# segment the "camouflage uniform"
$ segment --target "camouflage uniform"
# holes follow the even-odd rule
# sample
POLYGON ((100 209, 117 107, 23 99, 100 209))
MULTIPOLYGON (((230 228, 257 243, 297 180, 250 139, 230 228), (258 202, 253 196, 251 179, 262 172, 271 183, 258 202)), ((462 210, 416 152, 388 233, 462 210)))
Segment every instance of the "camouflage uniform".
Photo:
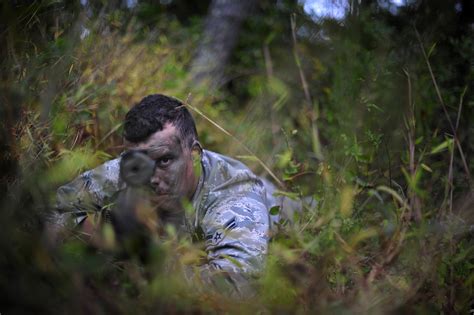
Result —
MULTIPOLYGON (((201 267, 201 276, 206 277, 217 270, 223 270, 238 291, 245 291, 248 287, 247 278, 253 274, 262 271, 268 246, 270 220, 268 211, 269 207, 265 189, 261 179, 251 172, 245 165, 238 161, 210 151, 204 150, 202 156, 202 172, 197 189, 192 199, 192 204, 195 210, 192 217, 186 217, 182 227, 190 226, 192 231, 186 231, 201 236, 208 258, 208 264, 201 267)), ((96 168, 84 173, 70 183, 58 189, 56 222, 72 226, 79 224, 87 217, 87 213, 91 211, 98 211, 111 202, 118 191, 124 188, 124 184, 119 177, 119 169, 120 157, 107 162, 96 168)))

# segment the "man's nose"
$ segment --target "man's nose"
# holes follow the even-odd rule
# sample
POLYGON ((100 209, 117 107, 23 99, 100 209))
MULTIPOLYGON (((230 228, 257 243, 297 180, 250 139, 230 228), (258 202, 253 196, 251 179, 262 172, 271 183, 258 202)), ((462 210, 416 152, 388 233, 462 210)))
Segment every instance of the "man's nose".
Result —
POLYGON ((160 184, 161 181, 158 175, 155 172, 151 178, 150 183, 153 188, 158 188, 160 184))
POLYGON ((151 188, 153 189, 156 194, 163 194, 167 192, 167 184, 163 178, 162 176, 158 176, 156 175, 152 177, 150 181, 151 188))

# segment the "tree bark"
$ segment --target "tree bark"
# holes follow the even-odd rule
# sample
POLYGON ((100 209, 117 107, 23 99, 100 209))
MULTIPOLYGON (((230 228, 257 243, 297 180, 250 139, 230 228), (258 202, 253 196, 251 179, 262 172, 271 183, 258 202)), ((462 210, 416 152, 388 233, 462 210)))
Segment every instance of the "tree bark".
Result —
POLYGON ((194 84, 206 84, 212 88, 216 88, 225 83, 225 68, 238 39, 242 21, 248 16, 256 2, 255 0, 212 0, 205 23, 205 27, 202 40, 195 54, 190 73, 194 84))

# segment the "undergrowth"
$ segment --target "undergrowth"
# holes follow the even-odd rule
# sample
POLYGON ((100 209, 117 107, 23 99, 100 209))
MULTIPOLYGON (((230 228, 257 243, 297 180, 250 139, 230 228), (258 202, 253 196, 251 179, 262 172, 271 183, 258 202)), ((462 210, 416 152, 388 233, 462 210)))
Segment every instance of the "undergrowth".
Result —
MULTIPOLYGON (((243 105, 227 91, 211 93, 206 89, 193 87, 186 74, 195 42, 178 40, 193 37, 184 30, 135 35, 132 25, 127 31, 98 35, 93 30, 89 36, 57 55, 19 56, 18 69, 10 78, 23 94, 21 120, 14 126, 17 143, 15 155, 20 161, 20 175, 11 183, 3 217, 8 223, 5 233, 15 240, 4 254, 11 262, 12 274, 24 274, 8 296, 11 300, 21 302, 27 310, 86 312, 152 313, 217 312, 241 313, 308 312, 333 313, 440 312, 447 309, 467 314, 472 307, 474 292, 472 225, 473 199, 470 172, 472 168, 459 135, 461 117, 473 105, 464 98, 467 88, 445 95, 432 68, 431 57, 437 50, 413 34, 416 60, 401 68, 394 48, 383 44, 387 30, 376 29, 370 34, 383 52, 366 49, 347 35, 328 43, 317 58, 296 42, 286 48, 291 60, 272 60, 277 65, 293 64, 292 72, 286 74, 261 71, 243 83, 246 97, 243 105), (267 169, 281 182, 281 194, 296 200, 304 200, 304 211, 294 213, 293 222, 282 220, 271 242, 265 271, 257 281, 258 294, 244 304, 205 287, 188 285, 181 271, 187 266, 196 264, 204 257, 200 245, 178 237, 170 228, 167 239, 158 239, 151 248, 151 262, 144 266, 134 260, 118 261, 113 258, 114 238, 110 225, 97 229, 105 240, 98 251, 87 243, 90 236, 80 235, 55 248, 48 247, 42 218, 53 206, 55 188, 82 172, 112 158, 122 151, 121 122, 127 110, 144 96, 157 92, 178 97, 193 108, 203 147, 240 158, 257 172, 271 179, 267 169), (447 129, 432 122, 437 119, 450 121, 447 129), (306 73, 309 86, 306 91, 300 75, 306 73), (22 298, 26 293, 39 293, 35 298, 22 298)), ((2 278, 2 286, 9 286, 9 275, 2 278)))

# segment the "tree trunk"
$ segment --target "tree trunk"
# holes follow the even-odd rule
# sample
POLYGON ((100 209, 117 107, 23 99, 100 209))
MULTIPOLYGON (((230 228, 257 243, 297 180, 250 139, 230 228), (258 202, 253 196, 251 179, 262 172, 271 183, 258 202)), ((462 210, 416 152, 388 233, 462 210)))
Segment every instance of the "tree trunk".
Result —
POLYGON ((206 84, 212 88, 216 88, 225 82, 225 67, 238 40, 241 23, 249 14, 256 0, 241 0, 237 1, 231 0, 213 0, 210 6, 208 14, 206 18, 204 33, 200 44, 196 52, 191 68, 191 75, 194 84, 206 84))

